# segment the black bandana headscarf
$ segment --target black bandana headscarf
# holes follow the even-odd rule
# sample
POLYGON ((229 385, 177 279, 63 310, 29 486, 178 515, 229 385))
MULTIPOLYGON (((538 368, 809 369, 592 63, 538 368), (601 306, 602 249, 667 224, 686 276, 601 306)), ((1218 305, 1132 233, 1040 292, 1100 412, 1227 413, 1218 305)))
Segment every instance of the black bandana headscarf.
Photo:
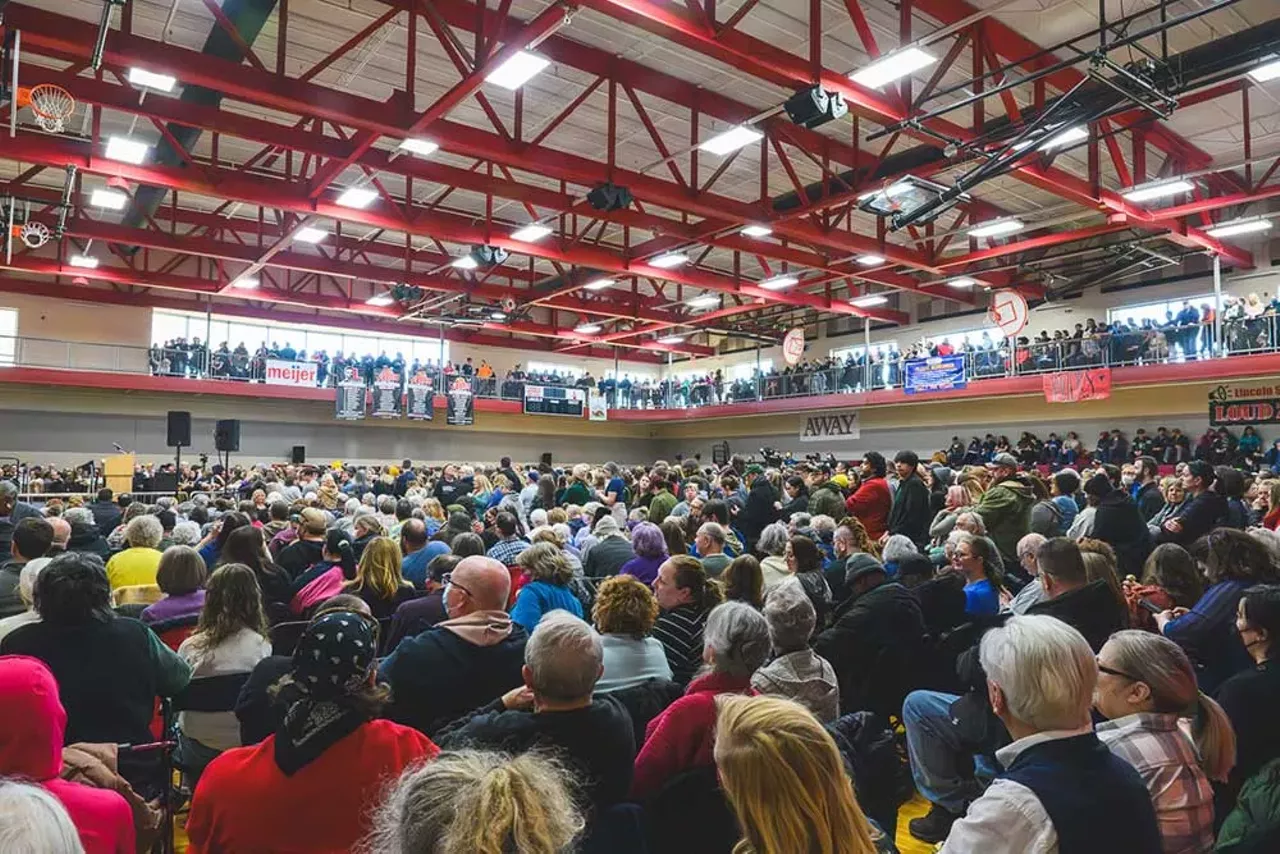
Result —
POLYGON ((342 738, 354 731, 369 718, 351 697, 367 684, 376 664, 376 623, 359 613, 341 611, 324 614, 306 628, 295 649, 290 677, 280 689, 280 700, 288 706, 284 719, 276 733, 274 757, 283 774, 291 776, 342 738))

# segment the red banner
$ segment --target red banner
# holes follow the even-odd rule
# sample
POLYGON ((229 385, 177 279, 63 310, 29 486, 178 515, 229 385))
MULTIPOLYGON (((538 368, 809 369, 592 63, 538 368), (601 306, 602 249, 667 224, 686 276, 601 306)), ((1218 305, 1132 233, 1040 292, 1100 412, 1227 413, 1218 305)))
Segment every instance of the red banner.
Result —
POLYGON ((1058 403, 1108 399, 1111 395, 1112 383, 1111 369, 1107 367, 1042 375, 1043 390, 1047 402, 1058 403))

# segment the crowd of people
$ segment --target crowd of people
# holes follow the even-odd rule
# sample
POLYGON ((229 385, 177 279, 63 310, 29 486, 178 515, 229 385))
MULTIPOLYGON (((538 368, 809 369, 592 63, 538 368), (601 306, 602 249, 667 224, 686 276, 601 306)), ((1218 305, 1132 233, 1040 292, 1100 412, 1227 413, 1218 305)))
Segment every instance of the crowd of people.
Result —
POLYGON ((641 466, 484 464, 353 466, 251 465, 226 474, 222 495, 183 492, 148 503, 102 490, 93 501, 21 502, 14 484, 0 481, 0 849, 18 851, 129 851, 155 837, 155 796, 185 799, 189 851, 642 852, 869 854, 894 851, 898 808, 914 788, 932 807, 904 830, 952 853, 1280 851, 1280 669, 1269 666, 1280 619, 1280 479, 1191 454, 1162 477, 1151 447, 1135 437, 1125 454, 1110 448, 1048 473, 1031 450, 993 448, 978 461, 868 453, 859 461, 754 462, 737 456, 722 468, 687 459, 641 466), (171 729, 181 784, 158 783, 144 746, 171 729), (180 712, 156 722, 161 697, 180 712))

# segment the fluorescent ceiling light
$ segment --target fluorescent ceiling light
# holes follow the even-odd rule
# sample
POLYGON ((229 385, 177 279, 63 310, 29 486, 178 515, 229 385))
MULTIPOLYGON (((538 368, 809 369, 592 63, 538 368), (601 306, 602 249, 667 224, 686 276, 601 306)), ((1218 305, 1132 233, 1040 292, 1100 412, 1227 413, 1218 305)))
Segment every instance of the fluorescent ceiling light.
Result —
POLYGON ((742 234, 749 237, 761 238, 772 234, 772 228, 762 225, 749 225, 741 229, 742 234))
POLYGON ((107 158, 135 165, 139 165, 145 160, 150 147, 146 144, 126 137, 112 136, 108 140, 105 154, 107 158))
POLYGON ((656 343, 667 345, 679 344, 684 342, 684 337, 676 335, 677 336, 669 336, 657 339, 656 343))
POLYGON ((684 265, 689 261, 687 254, 677 252, 665 253, 650 260, 649 264, 660 269, 668 269, 684 265))
POLYGON ((329 234, 323 229, 307 226, 298 230, 294 236, 294 241, 315 244, 322 242, 329 234))
POLYGON ((495 311, 490 314, 490 319, 497 321, 501 321, 507 319, 507 313, 499 311, 495 311))
POLYGON ((542 57, 520 50, 486 77, 486 81, 510 90, 516 90, 548 66, 550 61, 542 57))
POLYGON ((1225 224, 1205 230, 1208 235, 1214 237, 1227 237, 1269 230, 1273 224, 1269 219, 1260 218, 1249 220, 1239 221, 1225 224))
POLYGON ((163 92, 171 92, 176 84, 176 78, 170 75, 156 73, 140 68, 130 68, 127 74, 127 79, 131 84, 163 92))
POLYGON ((887 84, 933 64, 937 61, 935 57, 917 47, 910 47, 883 57, 866 67, 849 75, 851 80, 870 89, 879 89, 887 84))
POLYGON ((124 193, 108 189, 103 189, 99 188, 92 191, 90 202, 93 206, 113 210, 123 210, 128 201, 128 196, 124 193))
POLYGON ((856 258, 856 263, 863 266, 875 266, 883 264, 886 259, 880 255, 872 254, 865 254, 856 258))
POLYGON ((451 263, 450 266, 460 269, 467 270, 472 270, 478 268, 478 262, 469 254, 455 258, 451 263))
POLYGON ((704 294, 704 295, 687 300, 685 305, 691 308, 707 308, 719 305, 720 301, 720 296, 713 294, 704 294))
POLYGON ((1280 79, 1280 58, 1273 55, 1266 58, 1265 62, 1247 73, 1257 82, 1262 83, 1280 79))
POLYGON ((553 230, 549 227, 538 223, 532 223, 516 231, 511 235, 512 239, 524 242, 535 242, 551 234, 553 230))
POLYGON ((1167 197, 1194 190, 1194 186, 1189 180, 1179 179, 1130 189, 1121 194, 1125 199, 1135 202, 1142 202, 1167 197))
POLYGON ((794 286, 799 283, 798 277, 787 275, 782 275, 760 282, 759 287, 768 290, 780 290, 794 286))
POLYGON ((961 276, 948 281, 947 285, 956 288, 970 288, 976 285, 977 281, 971 277, 961 276))
POLYGON ((93 256, 79 254, 71 256, 68 261, 70 266, 89 269, 96 269, 99 265, 99 259, 93 256))
POLYGON ((887 297, 880 295, 870 295, 850 300, 850 304, 857 307, 872 307, 886 304, 888 301, 887 297))
POLYGON ((386 307, 391 305, 396 301, 390 292, 383 292, 375 295, 366 300, 366 304, 372 306, 386 307))
POLYGON ((239 289, 255 289, 259 287, 260 281, 257 277, 251 276, 243 276, 232 281, 232 286, 239 289))
POLYGON ((597 278, 583 285, 586 290, 597 291, 608 288, 614 284, 614 279, 610 278, 597 278))
POLYGON ((377 191, 373 189, 360 187, 350 187, 340 194, 336 201, 337 205, 359 209, 367 208, 377 197, 377 191))
POLYGON ((419 138, 410 138, 403 140, 399 145, 397 149, 421 156, 428 156, 439 150, 439 145, 435 142, 419 138))
POLYGON ((699 144, 698 148, 711 154, 724 156, 763 138, 762 133, 748 126, 740 125, 715 136, 699 144))
POLYGON ((591 323, 585 323, 574 328, 575 333, 586 335, 592 335, 598 333, 602 330, 602 325, 591 323))
POLYGON ((1003 235, 1021 231, 1026 227, 1024 223, 1016 219, 1006 219, 989 222, 975 227, 968 231, 969 236, 979 238, 1003 235))
POLYGON ((1070 145, 1088 139, 1088 133, 1085 128, 1078 126, 1072 126, 1053 134, 1044 142, 1037 147, 1045 151, 1070 145))

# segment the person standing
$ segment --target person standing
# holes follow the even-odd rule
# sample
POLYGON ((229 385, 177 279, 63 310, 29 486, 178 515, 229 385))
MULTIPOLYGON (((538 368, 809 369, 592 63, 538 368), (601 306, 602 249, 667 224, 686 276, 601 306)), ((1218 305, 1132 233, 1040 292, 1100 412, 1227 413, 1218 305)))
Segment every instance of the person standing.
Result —
POLYGON ((1018 462, 1010 453, 997 453, 987 467, 992 471, 993 482, 972 510, 982 518, 990 537, 994 543, 1006 568, 1017 566, 1017 544, 1030 530, 1030 512, 1035 500, 1029 486, 1017 478, 1018 462))
POLYGON ((862 484, 846 499, 845 508, 848 514, 858 519, 866 530, 868 538, 873 542, 878 542, 888 530, 888 521, 893 501, 893 496, 886 480, 887 466, 885 459, 879 452, 871 451, 866 454, 861 464, 862 484))
POLYGON ((918 548, 930 542, 929 528, 932 518, 930 492, 918 473, 919 459, 915 451, 903 450, 895 454, 894 463, 899 479, 898 487, 894 496, 888 523, 888 533, 905 535, 918 548))
POLYGON ((744 478, 748 491, 745 507, 738 517, 739 527, 745 537, 747 549, 753 551, 763 529, 777 519, 777 511, 775 507, 778 497, 776 492, 766 476, 763 468, 757 464, 751 464, 746 467, 744 478))

